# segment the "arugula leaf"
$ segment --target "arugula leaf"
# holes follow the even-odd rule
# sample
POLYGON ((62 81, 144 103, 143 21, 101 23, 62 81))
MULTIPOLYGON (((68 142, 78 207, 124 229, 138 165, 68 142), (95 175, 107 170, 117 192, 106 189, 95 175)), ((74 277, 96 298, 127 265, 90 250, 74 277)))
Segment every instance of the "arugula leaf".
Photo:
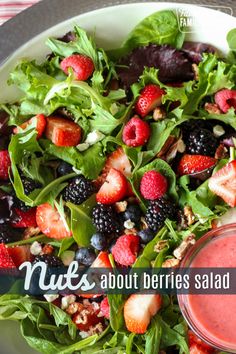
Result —
POLYGON ((159 321, 158 322, 158 317, 154 317, 152 320, 151 324, 145 336, 145 353, 148 354, 158 353, 160 348, 160 344, 162 335, 162 328, 159 321))
POLYGON ((187 342, 185 337, 180 334, 176 330, 171 328, 158 314, 156 317, 159 323, 162 328, 162 332, 161 343, 160 347, 163 349, 167 347, 173 346, 177 346, 182 354, 188 354, 189 350, 187 342))
POLYGON ((108 300, 110 307, 110 324, 113 330, 116 331, 121 331, 124 327, 123 308, 125 300, 125 296, 121 294, 108 294, 108 300))
POLYGON ((92 223, 91 217, 90 216, 92 208, 95 206, 96 202, 95 196, 93 195, 86 201, 82 204, 78 206, 68 202, 66 205, 70 209, 71 213, 71 228, 73 235, 74 239, 80 247, 86 247, 90 245, 90 241, 91 237, 95 232, 96 230, 92 223))

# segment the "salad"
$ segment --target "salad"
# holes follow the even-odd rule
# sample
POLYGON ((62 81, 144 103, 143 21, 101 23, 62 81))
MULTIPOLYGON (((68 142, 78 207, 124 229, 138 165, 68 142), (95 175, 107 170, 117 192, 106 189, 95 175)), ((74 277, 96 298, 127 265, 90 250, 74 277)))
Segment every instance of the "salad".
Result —
MULTIPOLYGON (((1 103, 0 108, 0 263, 1 269, 16 269, 26 260, 34 263, 42 261, 52 268, 67 267, 75 259, 81 267, 112 269, 116 267, 137 268, 178 267, 186 252, 202 235, 212 228, 236 221, 236 157, 235 153, 236 143, 236 56, 235 51, 236 29, 228 33, 229 53, 225 58, 211 45, 185 41, 185 35, 179 30, 177 18, 172 11, 160 11, 146 18, 133 29, 119 49, 104 52, 82 28, 77 26, 62 38, 49 38, 46 43, 49 48, 49 54, 42 63, 23 59, 10 74, 9 84, 18 87, 23 92, 18 102, 1 103)), ((182 316, 175 296, 155 294, 62 294, 38 296, 11 293, 0 295, 0 319, 19 320, 22 335, 30 346, 39 352, 49 354, 130 353, 213 353, 214 349, 199 340, 188 328, 182 316)))

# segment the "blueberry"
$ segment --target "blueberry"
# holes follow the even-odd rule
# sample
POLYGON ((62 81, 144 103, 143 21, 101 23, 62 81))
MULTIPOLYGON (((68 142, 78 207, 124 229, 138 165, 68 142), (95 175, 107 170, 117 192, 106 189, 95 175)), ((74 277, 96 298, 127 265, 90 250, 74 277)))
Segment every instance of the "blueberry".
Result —
POLYGON ((91 245, 97 250, 101 251, 106 249, 107 245, 107 237, 103 234, 98 232, 94 234, 91 239, 91 245))
POLYGON ((75 260, 81 264, 85 266, 89 266, 93 263, 96 258, 96 255, 94 250, 90 248, 82 247, 76 252, 75 256, 75 260))
POLYGON ((126 220, 130 220, 136 224, 138 224, 140 221, 142 214, 140 209, 138 205, 129 205, 123 215, 125 221, 126 220))
POLYGON ((141 243, 147 244, 148 243, 153 239, 155 235, 152 230, 148 229, 144 229, 146 230, 142 230, 138 232, 138 234, 141 240, 141 243))
POLYGON ((57 172, 59 176, 63 176, 69 174, 73 172, 72 166, 66 162, 62 161, 59 165, 57 169, 57 172))

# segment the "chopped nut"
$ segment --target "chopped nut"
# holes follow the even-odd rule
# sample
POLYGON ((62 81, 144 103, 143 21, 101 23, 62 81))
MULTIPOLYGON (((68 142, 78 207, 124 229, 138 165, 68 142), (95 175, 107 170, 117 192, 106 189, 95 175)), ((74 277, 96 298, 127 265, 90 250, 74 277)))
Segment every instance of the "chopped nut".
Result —
POLYGON ((42 254, 52 254, 54 250, 54 247, 48 244, 46 244, 42 249, 42 254))
POLYGON ((125 212, 127 208, 128 204, 127 201, 119 201, 121 202, 116 202, 115 205, 115 209, 117 213, 125 212))
POLYGON ((221 114, 221 110, 219 108, 217 104, 211 103, 205 103, 205 106, 204 107, 206 111, 210 114, 221 114))
POLYGON ((170 258, 172 259, 167 259, 167 260, 163 262, 162 267, 165 268, 177 268, 179 266, 180 262, 181 261, 175 258, 170 258))
POLYGON ((39 228, 37 227, 30 227, 26 229, 23 234, 23 239, 25 240, 30 238, 31 237, 36 236, 41 232, 39 228))
POLYGON ((225 132, 224 128, 220 125, 215 125, 213 128, 213 132, 216 137, 219 137, 225 134, 225 132))
POLYGON ((192 225, 194 223, 195 219, 195 217, 192 211, 192 208, 189 206, 185 206, 184 209, 184 215, 187 221, 188 226, 192 225))
POLYGON ((185 152, 186 148, 186 146, 183 140, 181 139, 179 139, 177 143, 177 148, 178 152, 183 153, 185 152))
POLYGON ((141 217, 141 218, 140 222, 141 220, 142 229, 147 229, 148 227, 148 226, 144 217, 141 217))
POLYGON ((69 306, 69 305, 73 304, 76 300, 76 296, 72 294, 70 295, 69 295, 62 297, 61 302, 61 308, 62 310, 66 310, 69 306))
POLYGON ((199 69, 197 64, 195 62, 194 64, 193 62, 192 67, 194 74, 194 78, 197 82, 199 79, 199 69))
POLYGON ((217 149, 215 153, 215 158, 217 159, 221 159, 227 156, 227 148, 222 144, 220 144, 217 149))
POLYGON ((185 238, 182 242, 179 247, 178 247, 174 250, 173 254, 178 260, 182 260, 189 248, 196 243, 195 236, 194 234, 191 234, 185 238))
POLYGON ((164 108, 162 107, 156 107, 153 112, 153 117, 154 121, 162 120, 162 119, 166 118, 166 112, 164 108))
POLYGON ((81 310, 81 304, 77 303, 79 302, 75 302, 71 304, 70 304, 68 308, 67 307, 66 312, 70 315, 72 315, 79 311, 80 308, 81 310))
POLYGON ((163 146, 161 150, 157 155, 157 157, 162 158, 166 157, 165 156, 168 152, 173 144, 175 144, 177 139, 176 138, 176 137, 170 135, 163 146))
POLYGON ((161 240, 159 241, 158 241, 156 245, 154 247, 154 251, 158 253, 168 245, 168 241, 166 240, 161 240))
POLYGON ((124 232, 126 235, 130 234, 134 234, 134 235, 138 233, 136 232, 138 232, 136 228, 127 229, 127 227, 124 231, 124 232))
POLYGON ((88 332, 89 336, 91 336, 97 334, 101 334, 103 331, 104 330, 103 325, 100 321, 99 323, 94 326, 92 326, 90 327, 88 332))

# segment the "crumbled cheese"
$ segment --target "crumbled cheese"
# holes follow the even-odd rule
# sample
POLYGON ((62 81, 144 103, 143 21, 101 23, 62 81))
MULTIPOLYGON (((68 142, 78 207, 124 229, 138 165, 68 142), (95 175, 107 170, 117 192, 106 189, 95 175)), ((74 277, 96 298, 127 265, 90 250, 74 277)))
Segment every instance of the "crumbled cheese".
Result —
POLYGON ((70 295, 64 296, 61 301, 61 308, 62 310, 66 310, 69 306, 69 305, 73 304, 76 300, 76 296, 72 294, 70 295))
POLYGON ((33 242, 30 248, 30 250, 31 254, 35 256, 39 255, 42 251, 42 247, 40 243, 36 241, 34 242, 33 242))
POLYGON ((82 174, 82 171, 78 169, 77 169, 74 167, 72 167, 72 170, 79 175, 82 174))
POLYGON ((82 143, 78 145, 77 144, 77 149, 81 152, 82 152, 88 149, 90 145, 89 144, 85 142, 86 143, 82 143))
POLYGON ((87 135, 87 137, 85 141, 85 143, 90 144, 88 145, 93 145, 98 142, 102 140, 103 139, 105 135, 99 131, 97 130, 95 130, 93 131, 87 135))
POLYGON ((219 137, 225 134, 225 132, 224 128, 220 125, 215 125, 213 128, 213 132, 216 137, 219 137))
POLYGON ((80 331, 79 334, 80 335, 82 339, 84 339, 88 337, 89 337, 89 333, 84 331, 80 331))
POLYGON ((58 294, 45 294, 44 297, 48 303, 49 301, 50 303, 55 301, 59 296, 58 294))
POLYGON ((135 223, 133 222, 129 219, 130 220, 126 220, 124 223, 124 226, 125 228, 130 230, 131 229, 135 226, 135 223))

